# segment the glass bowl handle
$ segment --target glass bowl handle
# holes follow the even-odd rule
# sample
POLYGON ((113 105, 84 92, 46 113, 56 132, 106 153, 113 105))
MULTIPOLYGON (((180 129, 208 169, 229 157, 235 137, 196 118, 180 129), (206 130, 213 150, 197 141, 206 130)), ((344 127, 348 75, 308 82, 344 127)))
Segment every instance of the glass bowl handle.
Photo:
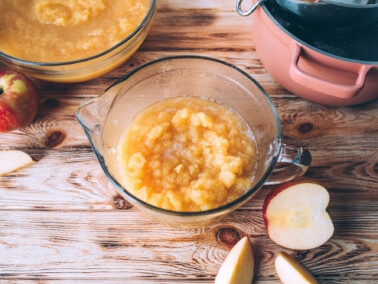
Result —
POLYGON ((297 177, 304 175, 311 163, 312 159, 310 152, 306 149, 285 144, 283 144, 281 152, 276 165, 267 181, 266 180, 265 185, 274 185, 284 183, 292 180, 297 177))

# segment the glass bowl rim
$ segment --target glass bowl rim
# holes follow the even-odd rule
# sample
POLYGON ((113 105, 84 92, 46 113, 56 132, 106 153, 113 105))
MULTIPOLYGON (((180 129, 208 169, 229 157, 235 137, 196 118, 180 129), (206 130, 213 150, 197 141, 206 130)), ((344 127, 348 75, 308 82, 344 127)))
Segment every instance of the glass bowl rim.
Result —
POLYGON ((248 199, 261 188, 271 173, 278 160, 278 158, 282 150, 282 129, 279 117, 275 107, 272 101, 266 92, 258 82, 247 73, 234 65, 224 61, 212 57, 193 55, 178 55, 165 57, 151 61, 140 66, 131 71, 119 79, 109 87, 100 95, 96 98, 87 102, 79 107, 76 115, 77 119, 83 128, 94 152, 106 176, 116 188, 119 193, 127 199, 131 199, 132 201, 149 209, 166 215, 181 217, 191 217, 216 214, 233 207, 248 199), (180 60, 183 59, 190 59, 210 61, 227 66, 237 71, 255 84, 264 96, 270 107, 274 116, 277 127, 277 134, 278 150, 273 156, 268 168, 262 177, 254 186, 241 196, 227 204, 212 209, 201 211, 177 211, 161 208, 148 203, 144 201, 132 194, 126 189, 109 173, 103 157, 98 151, 91 137, 90 131, 86 126, 84 122, 80 117, 80 110, 95 101, 102 96, 113 87, 125 81, 138 72, 151 65, 170 60, 180 60))
POLYGON ((0 51, 0 62, 2 57, 16 63, 30 66, 49 67, 47 66, 53 67, 71 65, 79 63, 86 62, 99 58, 107 54, 121 46, 132 39, 146 24, 152 17, 155 11, 156 7, 156 0, 151 0, 151 4, 147 13, 143 20, 135 30, 124 39, 108 49, 102 52, 89 57, 84 58, 75 60, 58 62, 42 62, 30 61, 16 58, 5 53, 0 51))

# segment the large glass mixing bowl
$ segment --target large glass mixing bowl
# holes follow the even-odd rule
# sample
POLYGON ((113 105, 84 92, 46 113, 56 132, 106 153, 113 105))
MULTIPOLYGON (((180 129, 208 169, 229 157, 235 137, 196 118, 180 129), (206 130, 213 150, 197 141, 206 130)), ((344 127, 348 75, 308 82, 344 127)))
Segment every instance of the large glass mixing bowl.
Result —
POLYGON ((72 61, 48 63, 44 62, 35 62, 18 59, 1 52, 0 53, 0 61, 14 69, 36 78, 48 81, 69 83, 70 82, 77 82, 86 81, 101 76, 124 63, 128 59, 135 53, 146 37, 149 31, 156 8, 156 0, 150 0, 150 7, 148 12, 141 24, 127 37, 117 44, 105 51, 96 55, 90 57, 72 61))

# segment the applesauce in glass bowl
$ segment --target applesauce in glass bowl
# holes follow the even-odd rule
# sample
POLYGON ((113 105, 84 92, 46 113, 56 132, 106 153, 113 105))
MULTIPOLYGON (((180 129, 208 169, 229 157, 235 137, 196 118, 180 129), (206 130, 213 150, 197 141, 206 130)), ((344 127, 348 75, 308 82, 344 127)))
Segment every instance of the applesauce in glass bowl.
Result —
POLYGON ((260 85, 245 72, 230 64, 213 58, 189 55, 164 58, 150 62, 133 70, 107 89, 102 95, 80 107, 77 116, 106 175, 121 195, 140 210, 162 223, 175 227, 185 228, 200 227, 214 223, 246 203, 265 184, 276 184, 288 181, 305 173, 311 161, 311 156, 306 149, 283 144, 279 118, 272 102, 260 85), (167 188, 176 188, 179 194, 167 191, 167 196, 154 195, 164 189, 153 185, 160 182, 168 181, 167 188), (238 187, 238 178, 244 178, 248 181, 238 194, 233 195, 232 186, 238 187), (142 190, 141 195, 136 192, 143 187, 133 186, 142 178, 141 183, 155 188, 151 190, 142 190), (247 159, 240 175, 238 157, 247 159), (221 110, 217 115, 213 115, 214 109, 214 102, 221 110), (195 140, 197 130, 202 135, 198 141, 195 140), (225 194, 224 188, 231 189, 231 194, 225 194), (248 137, 252 138, 252 144, 248 143, 248 137), (144 168, 141 176, 140 172, 137 168, 144 168), (151 119, 146 122, 144 115, 151 119), (138 130, 132 134, 134 126, 138 130), (275 168, 277 163, 282 163, 279 167, 275 168))
POLYGON ((135 53, 147 35, 156 9, 156 0, 50 0, 2 0, 0 6, 0 61, 14 68, 31 76, 48 81, 63 82, 77 82, 89 80, 100 76, 119 66, 135 53))
POLYGON ((122 184, 138 197, 148 203, 161 208, 177 211, 202 211, 216 208, 231 202, 244 194, 251 187, 256 166, 256 146, 252 131, 238 114, 226 106, 215 101, 204 98, 194 97, 178 97, 163 100, 152 105, 141 111, 133 120, 122 136, 116 150, 122 184))

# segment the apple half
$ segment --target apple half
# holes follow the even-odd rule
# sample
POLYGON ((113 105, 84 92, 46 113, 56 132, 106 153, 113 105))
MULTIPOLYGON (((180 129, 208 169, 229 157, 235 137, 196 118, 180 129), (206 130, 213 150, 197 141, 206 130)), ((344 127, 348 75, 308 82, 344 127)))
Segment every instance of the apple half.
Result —
POLYGON ((285 284, 318 284, 317 280, 313 276, 310 272, 303 267, 298 261, 284 252, 280 252, 275 260, 275 265, 276 271, 281 281, 285 284))
POLYGON ((0 151, 0 176, 3 176, 9 173, 13 172, 30 165, 34 163, 33 159, 27 154, 21 151, 17 150, 2 150, 4 151, 0 151))
POLYGON ((251 284, 253 279, 254 269, 254 256, 251 244, 248 237, 244 237, 234 246, 221 266, 219 270, 215 280, 215 284, 251 284))
POLYGON ((321 185, 311 182, 299 182, 295 183, 289 183, 281 186, 273 190, 267 197, 264 202, 263 211, 264 220, 268 235, 272 241, 286 248, 301 250, 305 250, 315 248, 320 246, 329 240, 333 234, 334 228, 332 221, 326 210, 330 197, 328 191, 321 185))

